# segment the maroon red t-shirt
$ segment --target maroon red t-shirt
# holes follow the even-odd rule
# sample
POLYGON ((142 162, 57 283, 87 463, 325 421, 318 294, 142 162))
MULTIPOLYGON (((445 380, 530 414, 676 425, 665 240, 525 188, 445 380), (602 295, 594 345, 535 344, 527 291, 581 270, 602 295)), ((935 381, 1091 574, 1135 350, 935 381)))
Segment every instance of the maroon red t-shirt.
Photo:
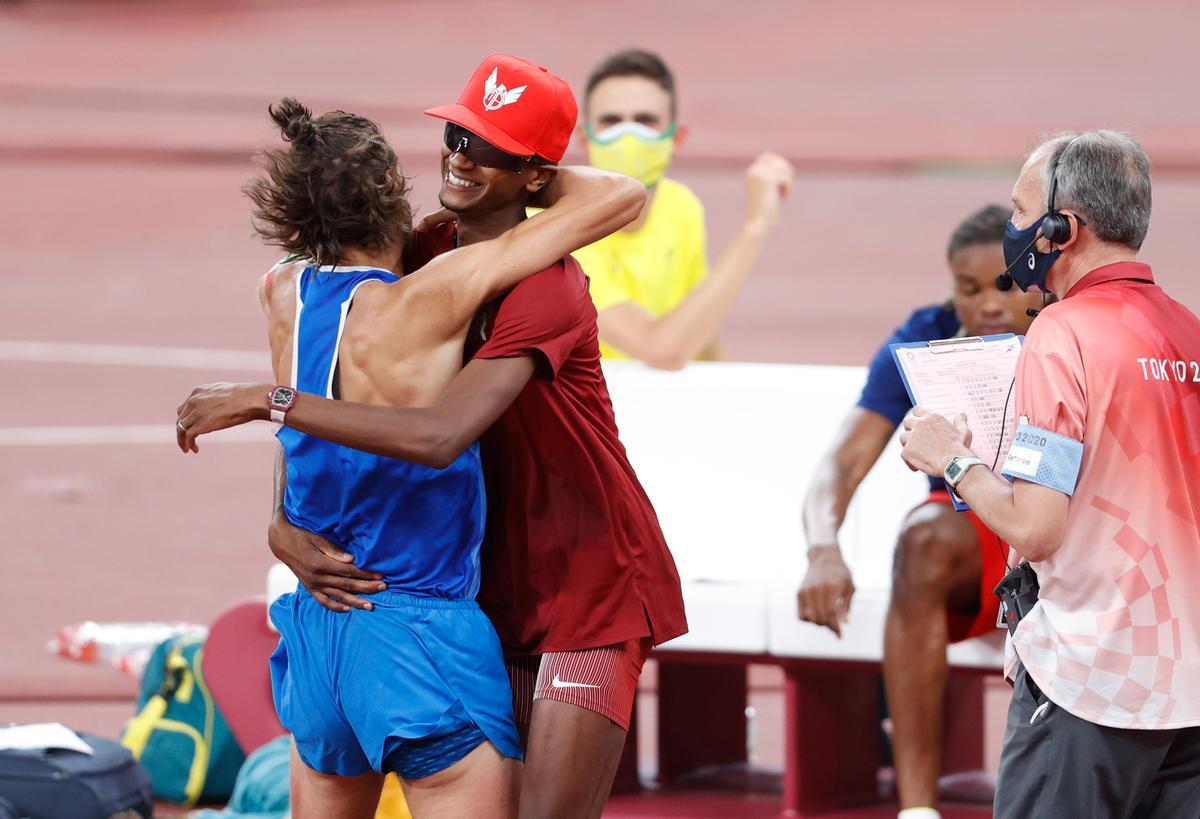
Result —
MULTIPOLYGON (((619 439, 612 404, 600 366, 596 311, 588 291, 588 279, 570 256, 527 279, 482 311, 467 341, 468 356, 485 359, 533 355, 538 361, 535 376, 483 437, 481 446, 488 499, 488 522, 483 551, 483 578, 479 601, 492 620, 508 654, 537 654, 595 647, 648 636, 658 645, 687 631, 679 577, 655 513, 619 439)), ((446 224, 413 238, 406 264, 410 270, 455 246, 454 225, 446 224)))

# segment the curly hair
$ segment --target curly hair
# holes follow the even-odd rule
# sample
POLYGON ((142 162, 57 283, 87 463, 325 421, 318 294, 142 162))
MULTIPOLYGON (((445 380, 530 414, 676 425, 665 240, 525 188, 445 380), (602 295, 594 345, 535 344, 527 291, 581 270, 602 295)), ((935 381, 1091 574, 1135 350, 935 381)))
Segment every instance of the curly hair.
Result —
POLYGON ((411 231, 411 209, 407 198, 409 185, 398 167, 396 155, 373 120, 336 110, 314 118, 310 110, 289 96, 267 110, 290 146, 285 150, 267 149, 256 158, 266 173, 250 180, 242 189, 255 205, 252 220, 254 229, 269 244, 279 246, 290 254, 311 259, 317 264, 338 264, 348 246, 377 251, 389 246, 404 247, 411 231))

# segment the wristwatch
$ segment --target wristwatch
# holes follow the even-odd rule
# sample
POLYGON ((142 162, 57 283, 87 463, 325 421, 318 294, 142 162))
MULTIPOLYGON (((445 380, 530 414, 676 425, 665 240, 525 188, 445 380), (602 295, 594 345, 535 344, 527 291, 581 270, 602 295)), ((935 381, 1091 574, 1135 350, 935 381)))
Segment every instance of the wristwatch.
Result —
POLYGON ((276 423, 284 424, 286 413, 291 409, 295 401, 296 393, 294 389, 283 386, 275 386, 268 394, 268 399, 270 410, 270 419, 276 423))
POLYGON ((977 465, 982 465, 983 461, 976 457, 968 456, 955 456, 949 463, 945 469, 943 475, 945 483, 951 488, 956 488, 959 483, 971 467, 977 465))

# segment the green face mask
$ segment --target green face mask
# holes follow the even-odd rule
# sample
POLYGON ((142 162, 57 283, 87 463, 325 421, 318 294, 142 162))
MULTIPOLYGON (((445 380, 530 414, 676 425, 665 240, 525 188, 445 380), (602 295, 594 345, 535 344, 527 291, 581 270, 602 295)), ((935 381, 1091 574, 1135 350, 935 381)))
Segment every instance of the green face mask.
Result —
POLYGON ((585 128, 589 150, 589 161, 594 167, 627 175, 639 180, 649 188, 653 188, 664 176, 673 156, 674 140, 677 125, 673 124, 665 132, 660 133, 645 125, 633 122, 621 122, 598 133, 593 133, 590 128, 585 128))

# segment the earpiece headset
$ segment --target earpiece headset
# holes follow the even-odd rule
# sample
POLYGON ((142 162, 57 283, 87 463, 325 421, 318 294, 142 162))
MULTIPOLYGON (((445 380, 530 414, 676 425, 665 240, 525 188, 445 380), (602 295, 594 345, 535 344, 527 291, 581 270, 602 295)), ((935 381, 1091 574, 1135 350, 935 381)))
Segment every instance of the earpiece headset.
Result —
POLYGON ((1072 234, 1072 228, 1069 218, 1055 208, 1055 203, 1057 184, 1057 172, 1062 160, 1078 138, 1077 136, 1066 147, 1055 162, 1051 175, 1049 187, 1047 214, 1042 222, 1041 229, 1042 236, 1052 244, 1062 244, 1069 240, 1072 234))

